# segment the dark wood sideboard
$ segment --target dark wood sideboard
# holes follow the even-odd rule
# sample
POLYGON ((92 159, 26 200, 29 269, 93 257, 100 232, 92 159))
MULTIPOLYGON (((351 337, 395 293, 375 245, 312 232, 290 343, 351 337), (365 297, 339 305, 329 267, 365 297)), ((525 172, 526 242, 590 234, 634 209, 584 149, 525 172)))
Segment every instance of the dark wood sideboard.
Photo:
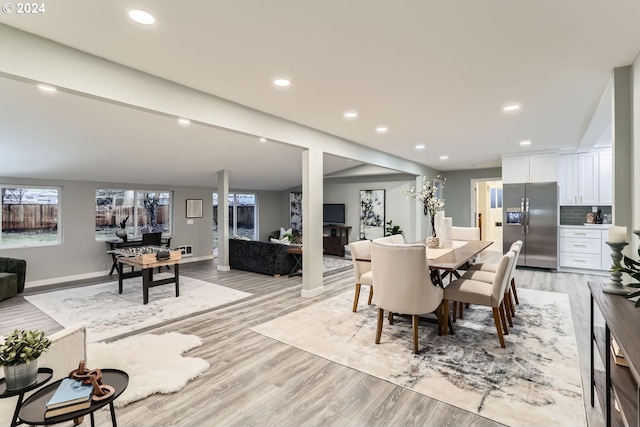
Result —
POLYGON ((324 253, 339 256, 344 256, 345 252, 343 247, 349 243, 348 236, 352 226, 332 225, 323 225, 323 245, 324 253))
POLYGON ((591 293, 590 315, 591 347, 590 359, 591 369, 591 405, 594 406, 596 394, 605 419, 606 426, 640 426, 640 377, 639 373, 640 365, 640 335, 637 330, 640 323, 640 308, 635 308, 634 303, 621 296, 601 292, 605 283, 593 282, 587 282, 591 293), (618 343, 628 367, 621 366, 615 363, 615 358, 611 349, 611 341, 612 337, 618 343), (605 327, 594 325, 594 311, 597 306, 605 321, 605 327), (595 357, 600 357, 604 366, 604 372, 594 366, 595 357))

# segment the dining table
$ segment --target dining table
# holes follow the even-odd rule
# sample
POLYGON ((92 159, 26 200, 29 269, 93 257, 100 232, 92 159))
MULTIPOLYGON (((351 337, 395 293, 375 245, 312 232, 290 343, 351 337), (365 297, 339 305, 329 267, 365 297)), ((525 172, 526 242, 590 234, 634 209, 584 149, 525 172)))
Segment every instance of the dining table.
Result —
MULTIPOLYGON (((478 240, 476 241, 453 241, 451 247, 439 248, 434 249, 428 247, 426 248, 428 266, 432 273, 432 280, 439 286, 444 287, 443 279, 449 276, 460 277, 458 270, 468 265, 471 260, 488 247, 494 243, 491 241, 478 240)), ((356 258, 356 261, 371 262, 370 255, 356 258)), ((421 240, 415 243, 425 244, 425 240, 421 240)))

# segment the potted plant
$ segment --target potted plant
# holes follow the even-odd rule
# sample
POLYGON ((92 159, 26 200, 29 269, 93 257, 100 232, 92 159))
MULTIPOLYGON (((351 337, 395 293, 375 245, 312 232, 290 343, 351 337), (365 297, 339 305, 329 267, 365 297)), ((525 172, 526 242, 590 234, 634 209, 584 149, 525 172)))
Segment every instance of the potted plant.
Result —
POLYGON ((403 234, 403 232, 400 225, 393 225, 392 220, 391 220, 386 223, 386 232, 385 234, 386 236, 399 234, 403 234))
POLYGON ((15 390, 23 388, 35 383, 37 379, 38 367, 37 359, 50 348, 51 342, 45 335, 43 331, 33 330, 16 330, 6 336, 4 342, 0 346, 0 364, 4 369, 7 390, 15 390))

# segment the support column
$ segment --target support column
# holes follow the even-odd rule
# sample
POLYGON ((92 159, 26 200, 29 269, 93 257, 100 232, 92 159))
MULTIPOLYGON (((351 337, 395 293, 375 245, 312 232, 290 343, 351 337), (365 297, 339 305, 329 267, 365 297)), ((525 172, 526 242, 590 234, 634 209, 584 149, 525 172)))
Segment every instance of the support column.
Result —
POLYGON ((217 175, 218 187, 218 260, 217 269, 220 271, 230 271, 229 260, 229 229, 228 225, 229 221, 229 204, 228 200, 229 190, 229 185, 228 170, 220 170, 217 175))
MULTIPOLYGON (((614 224, 620 226, 626 226, 628 230, 627 241, 631 242, 631 231, 633 226, 632 203, 633 185, 632 181, 633 173, 632 126, 632 66, 626 66, 614 69, 612 121, 613 150, 613 198, 612 215, 614 224)), ((635 249, 629 245, 622 252, 628 256, 635 257, 635 249)))
POLYGON ((313 147, 302 152, 302 178, 303 184, 302 189, 303 261, 303 280, 301 296, 307 298, 316 296, 324 292, 323 279, 323 220, 322 216, 323 208, 323 153, 320 149, 313 147))

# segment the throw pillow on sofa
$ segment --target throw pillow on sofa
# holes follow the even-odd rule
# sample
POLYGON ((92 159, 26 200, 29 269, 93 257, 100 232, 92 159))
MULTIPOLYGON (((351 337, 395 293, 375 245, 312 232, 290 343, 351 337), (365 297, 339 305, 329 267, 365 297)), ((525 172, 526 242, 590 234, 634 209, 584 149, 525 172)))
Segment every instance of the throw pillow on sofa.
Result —
POLYGON ((286 245, 290 245, 291 242, 288 237, 283 237, 285 238, 279 239, 271 238, 270 241, 274 243, 277 243, 286 245))
POLYGON ((290 228, 285 230, 282 226, 280 229, 280 232, 279 239, 283 239, 285 236, 286 235, 291 235, 293 234, 291 226, 290 228))

